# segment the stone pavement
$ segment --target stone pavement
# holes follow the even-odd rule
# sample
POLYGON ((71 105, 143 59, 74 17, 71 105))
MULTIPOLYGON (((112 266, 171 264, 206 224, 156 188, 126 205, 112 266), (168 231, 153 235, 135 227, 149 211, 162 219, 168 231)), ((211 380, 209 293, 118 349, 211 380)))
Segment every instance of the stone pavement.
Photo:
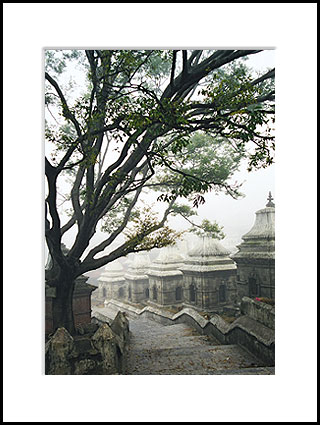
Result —
POLYGON ((274 368, 267 368, 257 359, 238 345, 222 345, 214 338, 198 334, 194 329, 185 324, 178 324, 165 326, 145 318, 138 318, 129 320, 130 338, 128 353, 127 367, 123 374, 130 375, 181 375, 242 374, 274 374, 274 368))

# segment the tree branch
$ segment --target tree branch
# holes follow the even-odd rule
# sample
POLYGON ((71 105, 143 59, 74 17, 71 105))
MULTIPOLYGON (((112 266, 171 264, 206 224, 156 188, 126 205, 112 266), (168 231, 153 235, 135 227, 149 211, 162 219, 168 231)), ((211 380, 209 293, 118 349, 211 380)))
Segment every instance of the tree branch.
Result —
MULTIPOLYGON (((126 226, 130 218, 131 213, 133 209, 137 202, 143 188, 142 184, 136 191, 135 195, 132 201, 128 207, 121 224, 110 236, 110 237, 98 245, 88 253, 88 254, 84 261, 93 259, 94 256, 98 253, 102 251, 111 244, 124 229, 126 226)), ((143 174, 145 178, 147 172, 147 168, 145 168, 145 170, 143 174)))
POLYGON ((56 204, 57 196, 57 190, 56 186, 57 172, 56 170, 45 157, 45 173, 47 178, 48 186, 48 194, 46 199, 49 209, 50 215, 52 219, 52 227, 50 230, 57 233, 60 229, 60 218, 58 213, 56 204))
POLYGON ((92 93, 91 91, 90 101, 89 112, 88 116, 91 117, 92 110, 94 97, 96 95, 97 91, 97 80, 96 69, 97 65, 94 56, 94 51, 90 50, 85 50, 86 55, 90 65, 91 73, 91 78, 93 86, 92 93))
MULTIPOLYGON (((124 243, 116 249, 111 253, 97 259, 90 259, 86 261, 83 261, 79 268, 79 274, 82 274, 88 271, 97 269, 104 266, 114 260, 120 257, 128 255, 130 253, 137 252, 146 250, 144 248, 140 249, 135 247, 130 240, 124 243)), ((147 236, 163 227, 165 222, 176 199, 175 197, 170 203, 167 209, 164 214, 162 220, 158 224, 153 226, 141 236, 141 238, 147 236)))
POLYGON ((174 78, 176 63, 177 50, 173 50, 173 55, 171 71, 170 82, 170 84, 173 88, 174 84, 174 78))
POLYGON ((189 67, 191 66, 193 61, 195 60, 195 64, 197 64, 199 60, 202 53, 202 50, 194 50, 191 54, 191 55, 188 61, 188 65, 189 67))
POLYGON ((74 115, 71 112, 68 106, 65 98, 57 82, 46 72, 45 73, 45 77, 51 84, 56 90, 58 94, 62 104, 63 115, 73 123, 77 133, 78 137, 81 137, 81 131, 80 126, 74 115))
POLYGON ((192 85, 199 82, 203 78, 214 70, 238 58, 257 53, 262 51, 260 50, 222 50, 214 53, 200 63, 190 68, 189 74, 189 78, 185 82, 183 78, 182 73, 174 79, 173 84, 170 83, 164 91, 161 99, 168 98, 172 98, 175 100, 181 99, 184 92, 192 85))
POLYGON ((188 67, 189 69, 187 55, 187 50, 182 50, 183 64, 182 74, 182 78, 183 80, 187 80, 188 76, 188 67))
POLYGON ((73 207, 78 223, 79 229, 83 220, 82 207, 81 209, 79 198, 79 191, 81 183, 82 180, 85 172, 85 168, 81 166, 78 170, 74 185, 71 191, 71 198, 73 207))

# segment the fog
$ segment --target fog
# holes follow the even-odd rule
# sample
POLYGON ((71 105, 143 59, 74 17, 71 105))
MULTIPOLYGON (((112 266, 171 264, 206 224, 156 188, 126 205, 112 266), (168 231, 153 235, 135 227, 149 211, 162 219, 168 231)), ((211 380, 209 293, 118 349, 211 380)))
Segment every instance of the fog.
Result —
MULTIPOLYGON (((223 229, 225 236, 222 242, 231 252, 237 252, 236 246, 241 242, 241 237, 251 229, 255 219, 255 212, 264 207, 267 202, 267 197, 270 190, 276 204, 275 183, 275 165, 270 166, 265 169, 261 169, 248 172, 245 160, 241 164, 239 171, 235 173, 229 181, 231 183, 237 182, 242 184, 240 192, 244 195, 236 200, 229 195, 222 193, 217 194, 212 192, 205 194, 205 204, 199 206, 193 220, 199 225, 204 218, 217 222, 223 229)), ((275 50, 266 50, 248 57, 246 64, 258 75, 275 66, 275 50)), ((67 94, 74 100, 78 94, 83 92, 84 74, 76 64, 70 67, 68 72, 63 75, 63 83, 67 85, 70 79, 77 81, 75 89, 67 94)), ((141 196, 148 204, 153 204, 153 208, 161 215, 165 208, 165 204, 157 201, 158 194, 150 192, 141 196)), ((169 217, 168 223, 174 230, 185 230, 190 229, 190 225, 183 219, 179 217, 169 217)), ((63 241, 68 248, 72 246, 76 233, 76 225, 63 236, 63 241)), ((98 224, 97 231, 84 255, 95 245, 105 239, 105 234, 101 232, 98 224)), ((59 190, 60 194, 67 193, 70 187, 66 182, 59 182, 59 190)), ((62 222, 63 224, 69 219, 60 207, 62 222)), ((121 242, 121 235, 110 248, 112 249, 121 242)), ((46 155, 50 154, 50 147, 45 145, 46 155)), ((46 119, 51 120, 50 114, 46 113, 46 119)), ((45 246, 45 257, 47 258, 48 250, 45 246)), ((102 252, 101 256, 107 252, 102 252)), ((189 239, 186 233, 186 238, 189 239)))

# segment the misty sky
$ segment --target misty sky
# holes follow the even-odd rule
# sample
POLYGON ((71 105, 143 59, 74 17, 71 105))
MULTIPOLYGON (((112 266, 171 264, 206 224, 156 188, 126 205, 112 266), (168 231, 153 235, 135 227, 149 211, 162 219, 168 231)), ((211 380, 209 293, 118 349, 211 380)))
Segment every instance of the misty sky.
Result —
MULTIPOLYGON (((225 246, 234 251, 237 250, 235 246, 241 242, 241 236, 250 230, 255 220, 255 212, 264 207, 267 202, 267 197, 270 190, 276 202, 275 189, 275 177, 274 179, 275 164, 265 169, 255 170, 249 173, 246 169, 246 163, 242 162, 239 171, 235 173, 229 182, 234 182, 243 183, 239 191, 245 195, 236 200, 222 193, 218 194, 211 192, 205 195, 205 205, 200 205, 197 211, 198 216, 193 217, 194 221, 199 224, 204 219, 215 220, 221 225, 226 236, 223 241, 225 246)), ((261 52, 248 57, 246 64, 259 74, 275 66, 275 50, 265 50, 261 52)), ((66 84, 71 78, 78 81, 72 97, 76 96, 77 92, 83 90, 83 73, 80 72, 77 65, 71 67, 71 72, 66 72, 63 76, 63 80, 66 84)), ((178 217, 170 217, 168 222, 175 230, 184 230, 190 227, 186 221, 178 217)), ((149 203, 153 202, 156 210, 160 213, 164 210, 164 204, 157 202, 156 199, 158 195, 150 193, 143 198, 149 203)), ((69 248, 72 246, 76 232, 76 226, 64 235, 63 241, 69 248)), ((97 231, 90 244, 91 246, 102 241, 105 235, 100 232, 98 224, 97 231)), ((61 191, 68 190, 61 186, 61 191)))
MULTIPOLYGON (((230 181, 237 181, 243 184, 240 190, 245 196, 236 200, 227 195, 221 194, 217 195, 213 194, 207 194, 205 204, 199 207, 198 215, 202 218, 207 218, 216 220, 219 224, 224 226, 224 232, 226 236, 223 243, 231 247, 237 240, 241 242, 241 236, 249 231, 254 223, 256 211, 264 207, 267 202, 267 197, 270 190, 272 194, 276 205, 275 186, 275 164, 265 169, 256 170, 249 173, 246 169, 246 164, 242 163, 239 171, 234 174, 230 181)), ((259 72, 275 66, 276 50, 266 50, 262 52, 248 57, 246 64, 259 72)))

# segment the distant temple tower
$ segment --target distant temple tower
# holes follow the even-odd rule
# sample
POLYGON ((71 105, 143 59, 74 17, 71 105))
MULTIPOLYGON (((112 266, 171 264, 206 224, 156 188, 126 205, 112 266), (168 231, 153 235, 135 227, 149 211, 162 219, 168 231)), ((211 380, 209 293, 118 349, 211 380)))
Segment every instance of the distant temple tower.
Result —
POLYGON ((237 280, 238 293, 241 300, 242 296, 257 297, 265 297, 275 299, 275 205, 272 201, 271 191, 269 192, 268 201, 265 208, 257 211, 254 225, 251 230, 242 237, 243 242, 236 247, 240 250, 232 256, 238 267, 237 280))
POLYGON ((151 302, 156 303, 161 306, 178 304, 182 302, 183 298, 183 286, 182 282, 183 278, 183 273, 178 268, 182 266, 184 260, 175 247, 170 247, 170 246, 161 249, 159 257, 151 263, 150 267, 147 273, 149 278, 149 297, 151 302))
POLYGON ((204 237, 199 242, 192 250, 188 252, 188 257, 185 261, 185 263, 180 269, 183 273, 184 299, 184 303, 204 311, 219 311, 225 306, 234 304, 237 298, 236 287, 236 266, 233 260, 229 256, 230 252, 224 248, 218 240, 208 237, 204 237))
POLYGON ((98 289, 98 295, 99 299, 103 300, 108 299, 124 299, 126 295, 126 291, 124 273, 124 269, 122 265, 118 259, 117 259, 106 265, 102 274, 98 279, 99 284, 98 289))

